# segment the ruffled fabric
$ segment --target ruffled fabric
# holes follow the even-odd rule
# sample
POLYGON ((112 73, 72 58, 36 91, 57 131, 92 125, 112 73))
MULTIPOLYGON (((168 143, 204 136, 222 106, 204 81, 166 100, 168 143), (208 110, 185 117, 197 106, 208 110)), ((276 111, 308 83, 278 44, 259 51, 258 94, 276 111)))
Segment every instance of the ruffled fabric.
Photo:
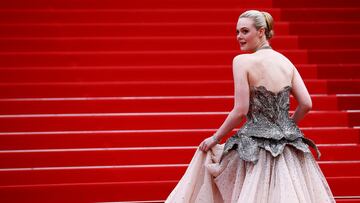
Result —
POLYGON ((268 90, 263 86, 250 86, 250 103, 246 123, 240 128, 238 132, 229 138, 225 143, 225 147, 220 159, 220 163, 224 156, 228 154, 231 150, 236 150, 239 154, 240 158, 246 161, 257 162, 260 148, 267 150, 275 157, 282 153, 286 145, 292 146, 305 153, 311 153, 309 146, 315 149, 315 150, 319 159, 321 155, 319 150, 313 141, 304 137, 304 134, 289 116, 288 112, 290 105, 290 97, 291 86, 285 86, 277 93, 268 90))
POLYGON ((256 164, 258 160, 259 153, 261 148, 266 150, 270 152, 272 156, 276 157, 282 153, 286 145, 289 145, 305 153, 311 153, 308 147, 309 145, 316 149, 319 159, 321 155, 316 145, 309 139, 302 137, 300 137, 294 140, 290 141, 286 139, 275 140, 273 139, 267 139, 255 137, 250 137, 245 135, 238 137, 236 134, 227 140, 225 144, 224 150, 221 156, 220 161, 221 162, 224 156, 228 154, 232 150, 236 150, 238 153, 240 158, 246 161, 250 161, 256 164))
POLYGON ((220 157, 224 148, 224 144, 217 144, 213 148, 206 152, 197 149, 185 173, 167 198, 165 203, 335 203, 335 200, 328 184, 319 166, 311 153, 304 153, 288 145, 284 147, 283 152, 275 158, 268 150, 260 149, 258 156, 258 161, 256 164, 242 160, 239 155, 235 150, 230 151, 220 164, 220 157))

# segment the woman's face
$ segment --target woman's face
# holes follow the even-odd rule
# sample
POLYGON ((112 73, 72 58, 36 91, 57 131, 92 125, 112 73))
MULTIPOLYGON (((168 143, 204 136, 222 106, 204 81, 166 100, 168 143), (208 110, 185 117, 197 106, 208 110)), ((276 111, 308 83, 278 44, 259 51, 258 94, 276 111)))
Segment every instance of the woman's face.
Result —
POLYGON ((237 39, 240 45, 240 49, 243 51, 252 51, 256 50, 257 47, 259 47, 263 33, 262 33, 264 29, 262 28, 258 30, 255 28, 253 20, 249 18, 239 18, 236 29, 237 37, 237 39))

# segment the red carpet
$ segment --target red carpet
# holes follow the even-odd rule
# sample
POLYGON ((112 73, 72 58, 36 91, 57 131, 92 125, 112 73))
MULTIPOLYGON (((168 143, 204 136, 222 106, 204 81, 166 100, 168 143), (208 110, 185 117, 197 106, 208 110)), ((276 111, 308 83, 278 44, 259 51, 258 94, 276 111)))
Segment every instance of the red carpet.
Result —
MULTIPOLYGON (((360 202, 360 2, 356 0, 337 1, 313 0, 231 0, 224 2, 213 0, 163 0, 141 1, 93 0, 84 1, 76 0, 31 0, 0 1, 0 123, 0 202, 98 202, 145 201, 160 202, 165 199, 185 171, 198 144, 218 128, 225 119, 233 104, 233 83, 231 62, 234 56, 241 53, 235 37, 235 27, 238 15, 249 8, 269 11, 275 19, 275 36, 271 41, 272 46, 292 60, 301 74, 313 99, 314 108, 299 124, 305 135, 317 143, 322 153, 319 163, 338 202, 360 202)), ((296 101, 291 96, 291 112, 296 108, 296 101)))

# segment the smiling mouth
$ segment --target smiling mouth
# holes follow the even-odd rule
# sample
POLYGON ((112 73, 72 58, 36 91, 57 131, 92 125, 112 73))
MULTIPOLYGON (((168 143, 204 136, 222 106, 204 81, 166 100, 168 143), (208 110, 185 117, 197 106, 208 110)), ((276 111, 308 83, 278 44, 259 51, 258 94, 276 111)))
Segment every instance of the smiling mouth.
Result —
POLYGON ((240 42, 241 47, 242 46, 246 44, 246 42, 240 42))

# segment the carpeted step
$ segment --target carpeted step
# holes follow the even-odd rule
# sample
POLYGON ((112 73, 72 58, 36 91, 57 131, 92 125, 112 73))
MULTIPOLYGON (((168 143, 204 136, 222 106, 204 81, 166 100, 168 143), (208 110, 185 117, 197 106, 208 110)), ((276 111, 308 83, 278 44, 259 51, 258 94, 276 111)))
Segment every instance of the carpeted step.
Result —
MULTIPOLYGON (((55 51, 59 52, 74 51, 132 51, 141 50, 145 51, 164 50, 186 50, 190 51, 195 50, 237 50, 240 48, 238 43, 234 37, 221 36, 207 37, 193 36, 187 37, 83 37, 69 37, 63 38, 59 37, 41 38, 0 38, 0 52, 47 52, 55 51)), ((297 49, 312 48, 333 49, 335 46, 339 49, 356 49, 359 47, 360 35, 348 36, 340 35, 326 36, 295 36, 282 35, 274 37, 271 41, 271 46, 276 50, 286 49, 290 50, 297 49)))
MULTIPOLYGON (((177 146, 173 147, 149 147, 119 148, 90 148, 68 149, 54 149, 32 150, 0 150, 0 157, 2 161, 0 164, 0 168, 22 168, 72 166, 97 166, 120 165, 133 165, 156 164, 182 164, 189 163, 195 152, 197 146, 177 146)), ((320 161, 352 161, 360 160, 360 144, 339 144, 335 145, 325 144, 323 145, 319 144, 318 146, 322 154, 320 161)))
POLYGON ((347 197, 336 198, 336 202, 345 203, 360 203, 360 198, 354 197, 350 197, 350 195, 347 199, 347 197))
MULTIPOLYGON (((312 22, 315 21, 359 21, 360 17, 358 14, 360 12, 360 8, 355 6, 353 7, 346 7, 350 4, 345 5, 344 3, 344 7, 337 6, 333 7, 328 7, 329 3, 330 2, 326 2, 322 7, 309 7, 299 8, 299 3, 295 7, 289 8, 284 8, 280 5, 281 20, 294 22, 299 21, 305 21, 307 20, 312 22)), ((273 12, 270 14, 277 14, 277 11, 269 10, 273 12)), ((330 3, 339 3, 339 1, 334 1, 330 3)), ((300 5, 305 6, 302 2, 300 5)))
MULTIPOLYGON (((176 180, 180 179, 185 172, 189 164, 165 164, 163 165, 134 165, 112 166, 76 167, 60 167, 38 168, 18 168, 0 169, 1 186, 47 184, 57 184, 80 183, 107 182, 119 182, 142 181, 159 181, 176 180)), ((347 177, 360 176, 360 170, 353 170, 360 167, 360 161, 342 161, 334 162, 330 161, 328 162, 319 162, 320 167, 326 177, 347 177), (349 173, 342 174, 345 169, 349 173)))
POLYGON ((310 64, 306 65, 300 65, 295 64, 296 67, 300 73, 303 79, 309 78, 324 79, 351 79, 358 78, 360 75, 360 66, 357 64, 346 64, 342 63, 336 64, 338 63, 329 64, 323 63, 325 64, 318 64, 314 65, 310 64))
MULTIPOLYGON (((173 81, 210 80, 233 80, 233 76, 232 65, 203 65, 193 66, 189 65, 173 66, 147 66, 107 66, 61 67, 18 67, 0 68, 0 81, 4 83, 22 83, 26 82, 30 83, 43 82, 74 82, 127 81, 136 81, 140 80, 147 81, 166 81, 170 79, 173 81)), ((360 79, 360 64, 295 64, 295 66, 300 73, 303 79, 360 79)))
POLYGON ((356 0, 336 1, 318 0, 315 1, 311 0, 296 0, 292 1, 282 0, 278 0, 273 2, 273 7, 290 8, 298 8, 299 6, 307 8, 307 7, 312 8, 336 8, 340 7, 345 8, 356 8, 360 7, 360 2, 356 0))
POLYGON ((199 0, 195 1, 187 0, 180 1, 172 0, 154 0, 150 2, 148 1, 138 1, 124 0, 120 2, 116 0, 105 0, 101 1, 95 0, 89 0, 85 2, 80 0, 67 0, 59 1, 37 0, 32 1, 31 3, 25 0, 16 0, 9 2, 1 2, 0 7, 6 9, 64 9, 131 9, 135 8, 140 9, 175 8, 242 8, 246 7, 249 8, 258 7, 262 8, 271 7, 273 2, 269 0, 229 0, 225 2, 221 2, 214 0, 199 0))
MULTIPOLYGON (((178 50, 180 51, 115 51, 79 52, 12 52, 0 53, 0 67, 34 67, 39 66, 43 67, 54 66, 68 66, 70 67, 83 66, 142 66, 147 65, 148 66, 170 65, 231 65, 234 57, 239 54, 239 51, 224 50, 208 51, 204 50, 190 51, 178 50)), ((288 57, 294 63, 308 63, 308 52, 305 50, 278 50, 288 57)), ((349 57, 346 52, 338 52, 337 60, 348 60, 349 57)), ((343 63, 350 63, 354 61, 360 62, 354 58, 343 63)), ((317 52, 315 51, 313 55, 316 56, 317 52)), ((357 53, 356 50, 350 53, 357 53)), ((331 63, 331 59, 329 59, 329 63, 331 63)), ((332 54, 336 54, 329 51, 332 54)), ((319 52, 321 55, 323 52, 319 52)))
MULTIPOLYGON (((198 23, 122 23, 106 23, 108 24, 100 23, 99 24, 93 23, 89 24, 85 23, 77 24, 56 24, 52 23, 38 24, 30 24, 26 23, 22 24, 0 24, 1 34, 0 32, 0 37, 6 37, 10 38, 17 37, 36 37, 40 38, 45 37, 142 37, 147 36, 158 37, 181 36, 203 36, 207 37, 216 36, 226 36, 235 38, 236 34, 236 26, 235 22, 227 23, 222 22, 218 23, 211 22, 205 23, 198 23)), ((277 35, 289 35, 289 24, 286 22, 279 22, 277 25, 277 35)))
MULTIPOLYGON (((59 37, 55 38, 0 38, 0 52, 49 52, 55 51, 59 52, 74 51, 133 51, 140 50, 144 51, 167 50, 183 50, 187 51, 200 50, 230 50, 235 51, 240 48, 238 41, 233 37, 225 37, 221 36, 217 37, 202 37, 204 36, 192 37, 187 37, 98 37, 84 38, 80 37, 62 38, 59 37)), ((298 38, 295 36, 280 36, 272 38, 271 46, 275 49, 298 49, 298 38)), ((355 47, 356 43, 348 43, 350 47, 355 47)))
POLYGON ((313 36, 307 35, 309 36, 298 36, 298 47, 301 49, 328 49, 333 50, 336 46, 336 49, 358 49, 360 46, 360 35, 321 35, 313 36))
MULTIPOLYGON (((137 66, 151 65, 149 66, 160 65, 231 65, 233 58, 240 53, 235 50, 205 50, 187 51, 181 50, 165 51, 109 51, 83 52, 85 51, 77 52, 4 52, 0 54, 1 67, 9 67, 64 66, 137 66)), ((286 56, 295 64, 303 63, 327 64, 331 63, 338 64, 359 64, 359 60, 352 55, 360 54, 360 49, 338 49, 336 50, 322 49, 316 50, 277 50, 286 56)))
MULTIPOLYGON (((0 10, 0 24, 4 23, 8 24, 23 23, 103 23, 153 23, 160 22, 165 23, 188 22, 202 22, 206 23, 211 22, 235 22, 241 13, 248 9, 243 7, 235 8, 200 8, 196 9, 189 7, 178 7, 180 8, 156 9, 147 8, 139 9, 126 9, 122 8, 112 9, 34 9, 24 9, 0 10)), ((275 21, 279 23, 282 10, 275 8, 264 8, 264 10, 270 12, 275 21)), ((351 13, 356 12, 352 10, 347 11, 351 13)))
MULTIPOLYGON (((29 132, 33 131, 37 132, 46 131, 67 131, 90 130, 131 130, 135 129, 139 130, 150 129, 177 129, 214 128, 218 127, 226 118, 229 112, 180 112, 158 113, 100 113, 96 114, 92 113, 88 114, 36 114, 14 115, 0 115, 0 132, 29 132)), ((331 126, 342 127, 360 126, 360 111, 353 111, 345 112, 335 111, 313 111, 308 114, 306 118, 300 121, 300 127, 327 127, 331 126)))
POLYGON ((324 22, 318 21, 305 21, 289 22, 289 34, 299 35, 303 36, 314 35, 342 35, 345 33, 351 33, 350 36, 353 35, 358 35, 360 32, 360 27, 358 27, 360 25, 360 21, 351 21, 346 20, 342 21, 328 21, 324 22), (334 29, 335 26, 338 29, 334 29))
MULTIPOLYGON (((225 96, 162 96, 158 97, 154 96, 146 97, 93 97, 61 98, 26 98, 0 99, 0 104, 3 108, 0 109, 0 114, 6 115, 23 114, 53 114, 76 113, 133 113, 137 112, 141 113, 152 112, 187 112, 191 111, 202 112, 229 111, 233 108, 234 99, 233 95, 225 96)), ((356 110, 360 109, 360 94, 346 95, 319 95, 311 95, 313 104, 312 111, 317 111, 321 110, 325 111, 344 110, 356 110)), ((291 94, 290 99, 290 110, 294 110, 297 106, 297 102, 291 94)))
POLYGON ((359 62, 359 60, 356 56, 360 53, 360 49, 355 48, 357 49, 335 49, 337 50, 331 49, 314 49, 308 50, 308 63, 324 64, 333 63, 333 64, 350 63, 355 63, 359 62))
MULTIPOLYGON (((32 83, 0 83, 0 98, 28 98, 51 97, 101 97, 134 96, 188 96, 233 95, 233 81, 229 80, 187 81, 125 81, 103 82, 64 82, 32 83)), ((360 80, 353 79, 355 80, 305 80, 308 91, 312 94, 356 94, 360 93, 360 80)))
MULTIPOLYGON (((183 8, 153 9, 126 9, 122 8, 116 9, 35 9, 22 9, 0 10, 0 24, 3 23, 98 23, 142 22, 206 22, 235 22, 239 15, 246 10, 251 9, 242 7, 238 8, 203 8, 193 9, 195 8, 181 7, 183 8)), ((360 9, 355 7, 349 8, 324 8, 262 8, 262 10, 270 12, 276 23, 283 21, 291 21, 291 22, 308 20, 313 21, 360 21, 359 13, 360 9)))
MULTIPOLYGON (((38 149, 55 149, 78 148, 125 147, 142 147, 191 146, 198 145, 204 139, 212 135, 217 129, 175 129, 173 130, 108 130, 100 131, 72 131, 38 132, 18 132, 0 133, 0 150, 15 150, 38 149)), ((304 135, 318 144, 343 144, 360 143, 360 130, 349 127, 302 127, 300 128, 304 135)), ((225 142, 226 139, 237 132, 237 128, 223 138, 221 143, 225 142)))
MULTIPOLYGON (((126 9, 122 8, 116 9, 44 9, 22 9, 0 10, 0 24, 3 23, 99 23, 142 22, 206 22, 234 22, 242 12, 252 8, 199 8, 197 9, 184 7, 182 8, 160 9, 126 9)), ((360 8, 339 8, 262 8, 261 10, 271 13, 276 23, 283 21, 290 21, 292 22, 308 20, 313 21, 360 21, 359 14, 360 8)))
MULTIPOLYGON (((150 36, 155 37, 184 36, 219 36, 236 37, 236 23, 222 22, 218 23, 212 22, 205 23, 201 22, 199 23, 193 22, 195 23, 106 23, 93 23, 89 24, 85 23, 63 24, 46 23, 40 24, 30 24, 26 23, 22 24, 0 24, 1 34, 0 32, 0 37, 85 37, 129 37, 150 36)), ((284 22, 277 22, 276 27, 277 36, 292 34, 297 35, 342 35, 348 32, 353 34, 351 35, 360 35, 360 21, 350 21, 339 22, 335 21, 323 22, 291 22, 291 23, 283 21, 284 22), (333 29, 333 27, 337 27, 339 29, 333 29)))

